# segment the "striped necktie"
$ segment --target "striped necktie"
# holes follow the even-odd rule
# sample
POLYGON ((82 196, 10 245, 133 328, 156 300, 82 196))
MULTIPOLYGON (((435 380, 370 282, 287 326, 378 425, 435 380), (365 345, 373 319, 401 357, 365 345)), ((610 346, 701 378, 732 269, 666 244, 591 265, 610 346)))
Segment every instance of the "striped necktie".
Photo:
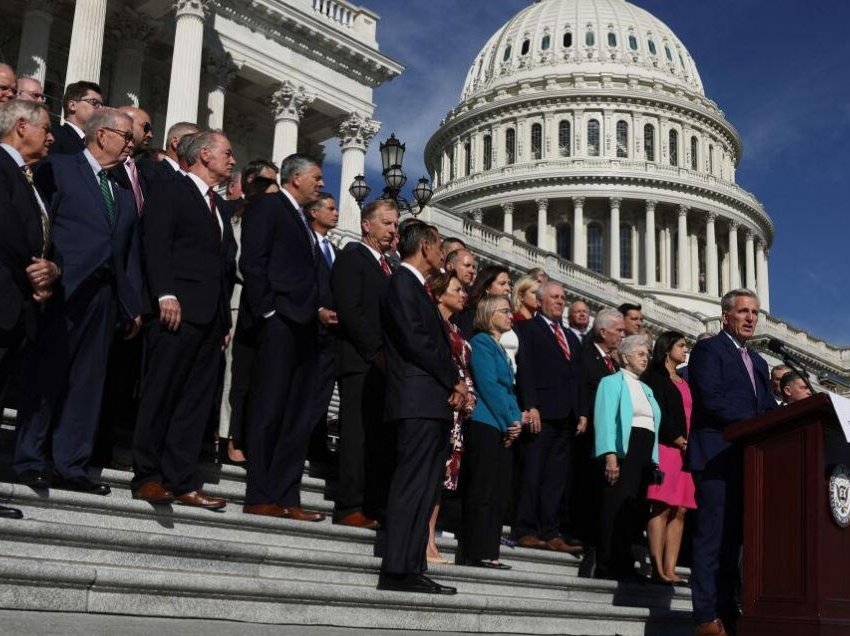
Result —
POLYGON ((115 224, 116 217, 115 208, 115 203, 108 177, 108 173, 106 170, 102 170, 98 173, 100 189, 111 225, 115 224))
POLYGON ((551 326, 554 333, 559 346, 561 349, 567 361, 571 360, 571 354, 570 349, 563 331, 560 326, 556 322, 552 322, 551 326))
POLYGON ((45 258, 50 244, 50 238, 51 228, 49 216, 42 202, 35 189, 34 182, 33 173, 29 165, 25 165, 21 168, 28 183, 33 190, 33 194, 40 211, 42 231, 42 245, 41 256, 45 258))

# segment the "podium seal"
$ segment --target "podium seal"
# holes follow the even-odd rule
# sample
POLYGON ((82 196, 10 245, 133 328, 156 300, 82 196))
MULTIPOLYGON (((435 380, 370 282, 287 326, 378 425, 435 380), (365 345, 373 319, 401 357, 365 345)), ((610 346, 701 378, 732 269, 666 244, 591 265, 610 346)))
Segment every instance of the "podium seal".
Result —
POLYGON ((834 468, 830 477, 828 485, 830 505, 833 517, 836 523, 842 528, 847 528, 850 524, 850 473, 846 465, 840 464, 834 468))

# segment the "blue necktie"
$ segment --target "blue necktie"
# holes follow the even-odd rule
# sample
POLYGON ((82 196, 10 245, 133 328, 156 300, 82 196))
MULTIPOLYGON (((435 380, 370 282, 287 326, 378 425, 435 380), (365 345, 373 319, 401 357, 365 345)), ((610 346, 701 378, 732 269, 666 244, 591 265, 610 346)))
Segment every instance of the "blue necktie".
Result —
POLYGON ((329 268, 332 268, 333 264, 333 258, 330 245, 328 239, 324 238, 322 241, 322 251, 329 268))

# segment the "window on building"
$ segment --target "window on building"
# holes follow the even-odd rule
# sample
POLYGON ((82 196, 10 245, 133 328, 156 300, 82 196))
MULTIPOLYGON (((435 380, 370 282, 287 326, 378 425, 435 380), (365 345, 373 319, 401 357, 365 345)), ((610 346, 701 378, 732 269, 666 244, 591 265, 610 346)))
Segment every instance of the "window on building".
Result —
POLYGON ((646 161, 655 161, 655 130, 653 124, 645 124, 644 129, 644 154, 646 161))
POLYGON ((667 60, 671 62, 673 61, 672 54, 669 47, 665 45, 665 52, 667 60))
POLYGON ((556 225, 556 252, 561 257, 568 260, 572 260, 572 253, 571 249, 572 243, 571 229, 569 223, 560 223, 556 225))
POLYGON ((638 48, 638 44, 636 36, 632 35, 629 35, 628 42, 629 42, 629 46, 631 50, 636 51, 638 48))
POLYGON ((617 41, 616 34, 612 32, 609 32, 607 36, 608 46, 612 47, 616 47, 617 45, 617 41))
POLYGON ((454 180, 456 177, 455 151, 453 147, 448 153, 449 159, 449 176, 450 180, 454 180))
POLYGON ((594 46, 595 42, 595 35, 593 31, 587 31, 586 34, 585 41, 587 46, 594 46))
POLYGON ((692 136, 690 141, 691 161, 691 169, 695 171, 698 170, 698 140, 696 136, 692 136))
POLYGON ((619 158, 628 158, 628 122, 621 120, 617 122, 616 129, 616 156, 619 158))
POLYGON ((515 163, 516 155, 516 131, 512 128, 506 129, 505 138, 505 142, 506 164, 509 165, 515 163))
POLYGON ((521 55, 526 55, 529 53, 530 49, 530 41, 529 39, 525 39, 522 44, 521 47, 521 55))
POLYGON ((472 161, 471 144, 468 140, 464 142, 463 150, 464 148, 464 176, 470 175, 472 171, 472 161))
POLYGON ((525 230, 525 234, 526 242, 532 245, 538 246, 538 230, 537 225, 529 225, 525 230))
POLYGON ((710 144, 708 148, 708 165, 709 173, 713 175, 714 173, 714 146, 710 144))
POLYGON ((649 51, 651 55, 656 55, 657 52, 655 44, 653 40, 652 39, 648 39, 648 43, 647 41, 649 51))
POLYGON ((492 136, 488 134, 483 136, 483 170, 487 171, 492 168, 492 136))
POLYGON ((531 156, 532 160, 538 160, 542 159, 542 124, 536 123, 531 126, 531 156))
POLYGON ((624 279, 630 279, 633 277, 632 266, 632 227, 627 224, 620 224, 620 277, 624 279))
POLYGON ((669 149, 670 165, 674 166, 678 166, 678 158, 679 154, 678 149, 678 131, 674 129, 671 129, 668 134, 668 143, 669 149))
POLYGON ((603 235, 602 226, 598 223, 594 222, 587 225, 587 246, 588 268, 598 273, 602 273, 603 265, 603 235))
POLYGON ((599 156, 600 152, 600 125, 599 121, 595 119, 588 120, 587 131, 587 152, 588 156, 599 156))
POLYGON ((571 154, 571 125, 569 121, 563 120, 559 123, 558 140, 560 157, 569 157, 571 154))
POLYGON ((541 50, 545 51, 549 49, 551 40, 550 36, 547 34, 543 36, 541 43, 541 50))
POLYGON ((563 35, 563 41, 562 39, 563 47, 566 48, 570 48, 572 45, 572 33, 570 32, 565 32, 563 35))
POLYGON ((512 47, 511 47, 510 43, 505 49, 503 57, 503 61, 506 62, 510 59, 512 47))

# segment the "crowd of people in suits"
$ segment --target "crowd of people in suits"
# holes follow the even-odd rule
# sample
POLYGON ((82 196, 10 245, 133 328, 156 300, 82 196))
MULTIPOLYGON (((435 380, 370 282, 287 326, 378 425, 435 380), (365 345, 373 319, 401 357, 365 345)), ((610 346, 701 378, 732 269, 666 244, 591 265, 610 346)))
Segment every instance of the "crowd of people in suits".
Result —
MULTIPOLYGON (((19 378, 17 436, 12 469, 21 483, 107 495, 110 487, 93 479, 92 465, 109 465, 101 421, 121 417, 131 396, 133 496, 157 505, 172 502, 219 511, 227 502, 204 492, 198 459, 210 425, 226 402, 220 433, 230 459, 247 465, 244 513, 316 522, 326 515, 301 507, 300 486, 306 456, 323 428, 335 383, 339 391, 338 483, 332 522, 377 530, 376 551, 383 557, 378 589, 447 594, 457 591, 424 575, 429 563, 445 563, 436 541, 442 493, 456 493, 461 504, 456 565, 508 570, 500 555, 504 543, 582 556, 579 576, 639 580, 631 545, 646 532, 654 582, 682 583, 676 571, 687 511, 699 507, 694 539, 692 583, 698 634, 720 634, 735 618, 733 581, 740 530, 740 452, 723 439, 722 427, 775 406, 765 361, 746 346, 758 319, 758 298, 749 290, 734 290, 721 300, 723 333, 699 339, 689 357, 686 335, 670 331, 651 337, 636 303, 592 312, 581 298, 569 303, 564 286, 535 269, 512 282, 510 269, 494 263, 478 269, 477 257, 464 243, 413 217, 400 222, 397 203, 381 198, 362 208, 360 240, 339 248, 328 239, 339 219, 335 200, 324 189, 321 165, 306 154, 251 162, 234 178, 235 157, 226 134, 181 121, 167 130, 165 148, 153 149, 151 117, 137 106, 106 107, 100 86, 84 81, 68 85, 63 100, 64 124, 52 124, 40 90, 0 66, 0 379, 19 378), (234 326, 230 299, 238 281, 241 290, 234 326), (221 390, 227 348, 232 352, 225 395, 221 390)), ((778 390, 790 400, 799 399, 797 379, 783 375, 778 390)), ((1 508, 0 516, 21 516, 14 508, 1 508)))

